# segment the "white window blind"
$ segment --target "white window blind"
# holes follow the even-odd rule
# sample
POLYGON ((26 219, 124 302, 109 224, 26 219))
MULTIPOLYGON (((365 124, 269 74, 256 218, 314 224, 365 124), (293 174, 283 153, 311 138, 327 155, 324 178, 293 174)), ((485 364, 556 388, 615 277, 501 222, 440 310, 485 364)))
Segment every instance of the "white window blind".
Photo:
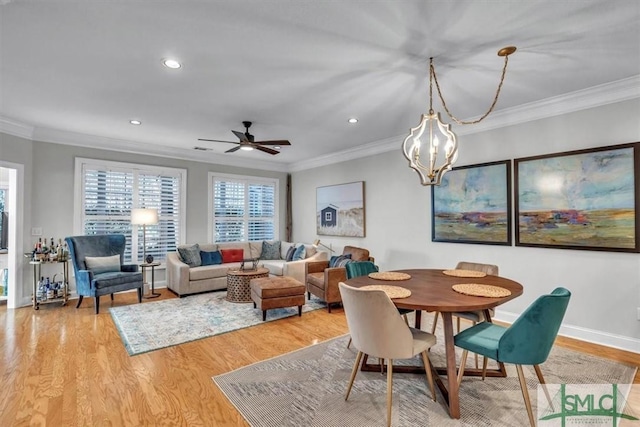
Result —
POLYGON ((131 225, 131 210, 135 207, 158 209, 158 225, 146 225, 146 253, 153 255, 154 260, 162 262, 166 259, 166 253, 175 251, 179 243, 184 225, 182 224, 184 200, 183 189, 186 171, 179 169, 163 169, 142 165, 135 165, 113 162, 92 163, 87 159, 81 159, 81 215, 81 233, 85 235, 118 233, 126 235, 127 243, 125 251, 125 259, 129 262, 141 262, 143 254, 143 227, 131 225))
POLYGON ((218 242, 241 241, 275 240, 277 232, 277 180, 262 180, 250 177, 212 176, 213 215, 213 241, 218 242))

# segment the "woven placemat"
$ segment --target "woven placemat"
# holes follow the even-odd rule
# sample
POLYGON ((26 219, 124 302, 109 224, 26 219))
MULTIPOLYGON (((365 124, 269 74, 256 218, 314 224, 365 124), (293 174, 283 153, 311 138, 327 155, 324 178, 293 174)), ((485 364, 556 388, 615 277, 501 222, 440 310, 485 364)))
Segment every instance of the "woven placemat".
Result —
POLYGON ((360 289, 369 290, 381 290, 385 292, 391 299, 402 298, 406 298, 411 295, 411 291, 405 288, 397 286, 385 285, 368 285, 360 288, 360 289))
POLYGON ((407 280, 411 278, 410 274, 398 272, 374 272, 368 274, 368 277, 379 280, 398 281, 407 280))
POLYGON ((455 269, 453 270, 445 270, 444 269, 443 274, 450 276, 459 277, 476 278, 485 277, 487 274, 483 272, 479 271, 471 270, 455 269))
POLYGON ((497 286, 481 284, 467 283, 469 284, 457 284, 452 286, 453 290, 459 293, 472 296, 491 297, 505 297, 511 295, 511 291, 507 289, 497 286))

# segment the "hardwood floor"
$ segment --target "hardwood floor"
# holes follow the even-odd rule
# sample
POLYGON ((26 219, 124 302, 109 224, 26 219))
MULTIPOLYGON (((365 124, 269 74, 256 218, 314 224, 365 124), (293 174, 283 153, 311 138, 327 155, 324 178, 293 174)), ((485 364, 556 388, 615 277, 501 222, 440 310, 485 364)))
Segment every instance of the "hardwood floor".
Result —
MULTIPOLYGON (((0 426, 226 426, 244 426, 248 425, 213 383, 213 376, 347 333, 346 319, 338 307, 329 314, 324 309, 289 318, 131 357, 126 352, 108 310, 110 306, 133 304, 137 302, 135 293, 115 294, 115 302, 103 297, 101 314, 94 315, 93 298, 85 298, 80 309, 75 309, 76 300, 64 307, 49 304, 36 311, 29 307, 12 310, 0 305, 0 375, 2 379, 0 391, 0 426)), ((565 347, 640 366, 640 355, 559 337, 558 343, 565 347)), ((162 288, 160 298, 142 303, 176 297, 170 292, 162 288)), ((640 377, 636 374, 635 383, 640 383, 640 377)))

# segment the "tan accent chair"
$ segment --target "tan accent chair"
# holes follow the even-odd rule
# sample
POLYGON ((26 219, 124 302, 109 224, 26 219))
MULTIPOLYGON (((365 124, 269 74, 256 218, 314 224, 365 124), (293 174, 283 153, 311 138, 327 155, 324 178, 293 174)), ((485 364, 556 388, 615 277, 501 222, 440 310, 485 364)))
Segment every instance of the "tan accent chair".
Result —
MULTIPOLYGON (((309 299, 314 295, 327 303, 328 312, 331 313, 331 305, 342 301, 337 283, 347 280, 346 267, 337 267, 329 268, 329 261, 310 261, 305 264, 306 287, 309 299)), ((351 254, 351 260, 356 261, 374 261, 367 249, 345 245, 342 255, 351 254)))
POLYGON ((347 322, 354 346, 358 351, 344 400, 348 398, 361 363, 363 354, 378 358, 387 360, 387 426, 391 426, 393 359, 412 359, 416 354, 421 354, 433 402, 436 398, 431 366, 427 350, 436 343, 436 337, 432 334, 410 327, 406 324, 396 307, 384 291, 374 290, 365 290, 351 287, 340 281, 339 286, 347 322))

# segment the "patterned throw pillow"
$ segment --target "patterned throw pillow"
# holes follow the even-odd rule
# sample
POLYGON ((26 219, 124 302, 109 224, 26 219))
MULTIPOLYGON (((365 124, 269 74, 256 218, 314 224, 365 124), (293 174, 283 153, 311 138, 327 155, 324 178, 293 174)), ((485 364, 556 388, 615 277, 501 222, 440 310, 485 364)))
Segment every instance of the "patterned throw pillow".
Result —
POLYGON ((280 241, 274 241, 272 244, 266 241, 262 241, 262 250, 261 254, 260 259, 265 260, 277 260, 281 259, 280 257, 281 243, 280 241))
POLYGON ((285 260, 288 262, 293 260, 294 252, 295 254, 296 249, 295 245, 293 245, 288 249, 285 260))
POLYGON ((235 262, 239 262, 243 261, 244 257, 244 249, 222 249, 220 250, 222 257, 222 262, 225 263, 235 262))
POLYGON ((344 267, 347 263, 352 262, 351 258, 351 254, 344 254, 346 255, 333 256, 330 258, 329 265, 330 268, 339 267, 344 267))
POLYGON ((293 255, 292 260, 295 261, 304 259, 306 256, 305 246, 301 244, 299 247, 297 247, 293 255))
POLYGON ((200 249, 198 243, 191 245, 182 245, 178 247, 178 252, 182 261, 191 267, 197 267, 202 265, 202 261, 200 255, 200 249))
POLYGON ((218 251, 213 251, 209 252, 205 251, 200 251, 200 254, 202 263, 201 265, 203 266, 219 264, 222 264, 222 256, 220 252, 218 251))

